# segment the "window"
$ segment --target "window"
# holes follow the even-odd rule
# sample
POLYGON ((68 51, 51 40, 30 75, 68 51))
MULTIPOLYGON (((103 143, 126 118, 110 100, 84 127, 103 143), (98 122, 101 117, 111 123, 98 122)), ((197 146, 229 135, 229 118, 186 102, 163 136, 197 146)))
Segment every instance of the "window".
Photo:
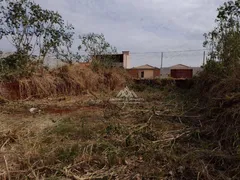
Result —
POLYGON ((142 71, 141 74, 141 78, 144 78, 144 71, 142 71))

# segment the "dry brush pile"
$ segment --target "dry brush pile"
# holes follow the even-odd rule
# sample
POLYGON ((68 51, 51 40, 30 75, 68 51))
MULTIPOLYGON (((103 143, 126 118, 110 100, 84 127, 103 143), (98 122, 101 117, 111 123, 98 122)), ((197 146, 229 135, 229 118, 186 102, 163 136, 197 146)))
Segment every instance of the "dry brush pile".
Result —
POLYGON ((213 154, 207 157, 209 161, 213 162, 215 168, 220 168, 220 170, 224 176, 221 178, 227 178, 238 179, 240 176, 240 169, 239 165, 240 161, 240 72, 239 70, 232 74, 231 75, 211 72, 205 70, 198 75, 200 76, 196 78, 195 85, 195 92, 197 92, 194 97, 199 99, 201 105, 199 109, 199 113, 203 114, 204 116, 200 123, 196 123, 200 126, 199 136, 204 142, 205 140, 207 146, 212 148, 212 152, 218 151, 218 153, 213 154))
POLYGON ((99 69, 97 72, 87 67, 82 68, 80 65, 76 64, 74 65, 68 65, 49 71, 46 70, 40 73, 36 73, 30 77, 22 78, 17 79, 12 82, 2 82, 0 87, 2 87, 0 92, 2 97, 8 99, 17 99, 38 98, 42 98, 50 96, 73 95, 77 95, 82 94, 87 91, 93 91, 106 92, 121 88, 126 85, 126 80, 128 77, 127 73, 124 70, 112 68, 108 69, 99 69))
POLYGON ((235 76, 218 77, 210 76, 204 71, 198 78, 197 87, 199 88, 201 95, 198 96, 203 99, 206 112, 207 120, 204 125, 210 130, 211 134, 220 144, 225 149, 231 150, 235 150, 239 149, 240 139, 240 78, 240 70, 235 76))

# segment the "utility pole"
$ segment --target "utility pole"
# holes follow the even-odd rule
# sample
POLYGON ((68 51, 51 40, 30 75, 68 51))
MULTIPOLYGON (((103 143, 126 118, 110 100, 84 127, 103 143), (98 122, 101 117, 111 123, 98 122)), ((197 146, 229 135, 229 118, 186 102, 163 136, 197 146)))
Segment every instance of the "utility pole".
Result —
POLYGON ((161 52, 161 70, 163 67, 163 52, 161 52))
POLYGON ((204 50, 203 55, 203 67, 205 64, 206 52, 204 50))

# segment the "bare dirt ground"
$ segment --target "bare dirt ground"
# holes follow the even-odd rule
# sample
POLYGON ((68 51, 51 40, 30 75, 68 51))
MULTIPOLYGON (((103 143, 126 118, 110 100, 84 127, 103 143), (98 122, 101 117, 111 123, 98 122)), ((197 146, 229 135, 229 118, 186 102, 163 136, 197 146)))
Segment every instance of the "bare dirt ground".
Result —
POLYGON ((0 179, 116 179, 203 179, 207 176, 211 176, 206 168, 206 164, 202 157, 203 149, 206 150, 206 146, 202 149, 196 148, 194 143, 189 143, 189 137, 197 137, 196 128, 189 124, 189 119, 201 120, 201 117, 197 114, 191 114, 191 109, 195 108, 186 104, 186 102, 179 100, 177 95, 173 93, 161 92, 148 92, 138 93, 145 101, 139 104, 113 104, 107 100, 118 92, 115 92, 110 95, 95 95, 97 96, 88 95, 73 97, 50 98, 41 100, 33 100, 13 102, 1 106, 0 123, 0 179), (40 114, 32 115, 28 109, 32 107, 36 107, 42 110, 40 114))

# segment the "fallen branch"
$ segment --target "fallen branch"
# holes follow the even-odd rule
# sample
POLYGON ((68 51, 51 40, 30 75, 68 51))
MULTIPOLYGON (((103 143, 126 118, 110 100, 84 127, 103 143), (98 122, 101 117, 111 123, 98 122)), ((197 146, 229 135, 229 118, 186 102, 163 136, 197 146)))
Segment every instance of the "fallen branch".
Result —
POLYGON ((9 142, 10 138, 8 138, 3 144, 0 149, 0 151, 3 151, 4 146, 9 142))
POLYGON ((22 100, 22 102, 28 101, 32 99, 34 97, 32 95, 22 100))
MULTIPOLYGON (((154 111, 154 115, 158 116, 169 117, 175 117, 190 118, 199 118, 202 116, 198 115, 200 116, 189 116, 181 114, 171 114, 173 115, 169 114, 163 114, 162 111, 154 111)), ((131 112, 144 112, 145 113, 152 112, 152 110, 134 110, 136 109, 129 111, 131 112)))
POLYGON ((186 131, 188 132, 185 132, 181 134, 179 134, 172 138, 164 139, 159 140, 155 141, 152 142, 155 143, 156 143, 168 141, 174 141, 185 135, 189 133, 191 131, 186 131))
POLYGON ((82 180, 82 179, 72 173, 70 172, 72 171, 67 172, 65 168, 65 170, 63 170, 56 168, 46 166, 42 166, 44 167, 40 167, 29 171, 37 171, 47 169, 48 170, 62 173, 65 177, 74 179, 75 180, 82 180))
POLYGON ((155 115, 159 116, 168 117, 177 117, 190 118, 199 118, 202 116, 193 116, 179 115, 173 115, 165 114, 161 114, 157 111, 156 110, 155 115))
POLYGON ((5 156, 3 156, 5 164, 5 166, 7 173, 8 180, 11 180, 11 178, 9 170, 7 161, 5 156))
POLYGON ((88 90, 87 89, 87 94, 94 96, 96 99, 100 99, 96 96, 98 95, 95 95, 92 91, 88 90))
POLYGON ((154 115, 153 113, 148 120, 147 123, 148 124, 149 124, 151 120, 154 115))

